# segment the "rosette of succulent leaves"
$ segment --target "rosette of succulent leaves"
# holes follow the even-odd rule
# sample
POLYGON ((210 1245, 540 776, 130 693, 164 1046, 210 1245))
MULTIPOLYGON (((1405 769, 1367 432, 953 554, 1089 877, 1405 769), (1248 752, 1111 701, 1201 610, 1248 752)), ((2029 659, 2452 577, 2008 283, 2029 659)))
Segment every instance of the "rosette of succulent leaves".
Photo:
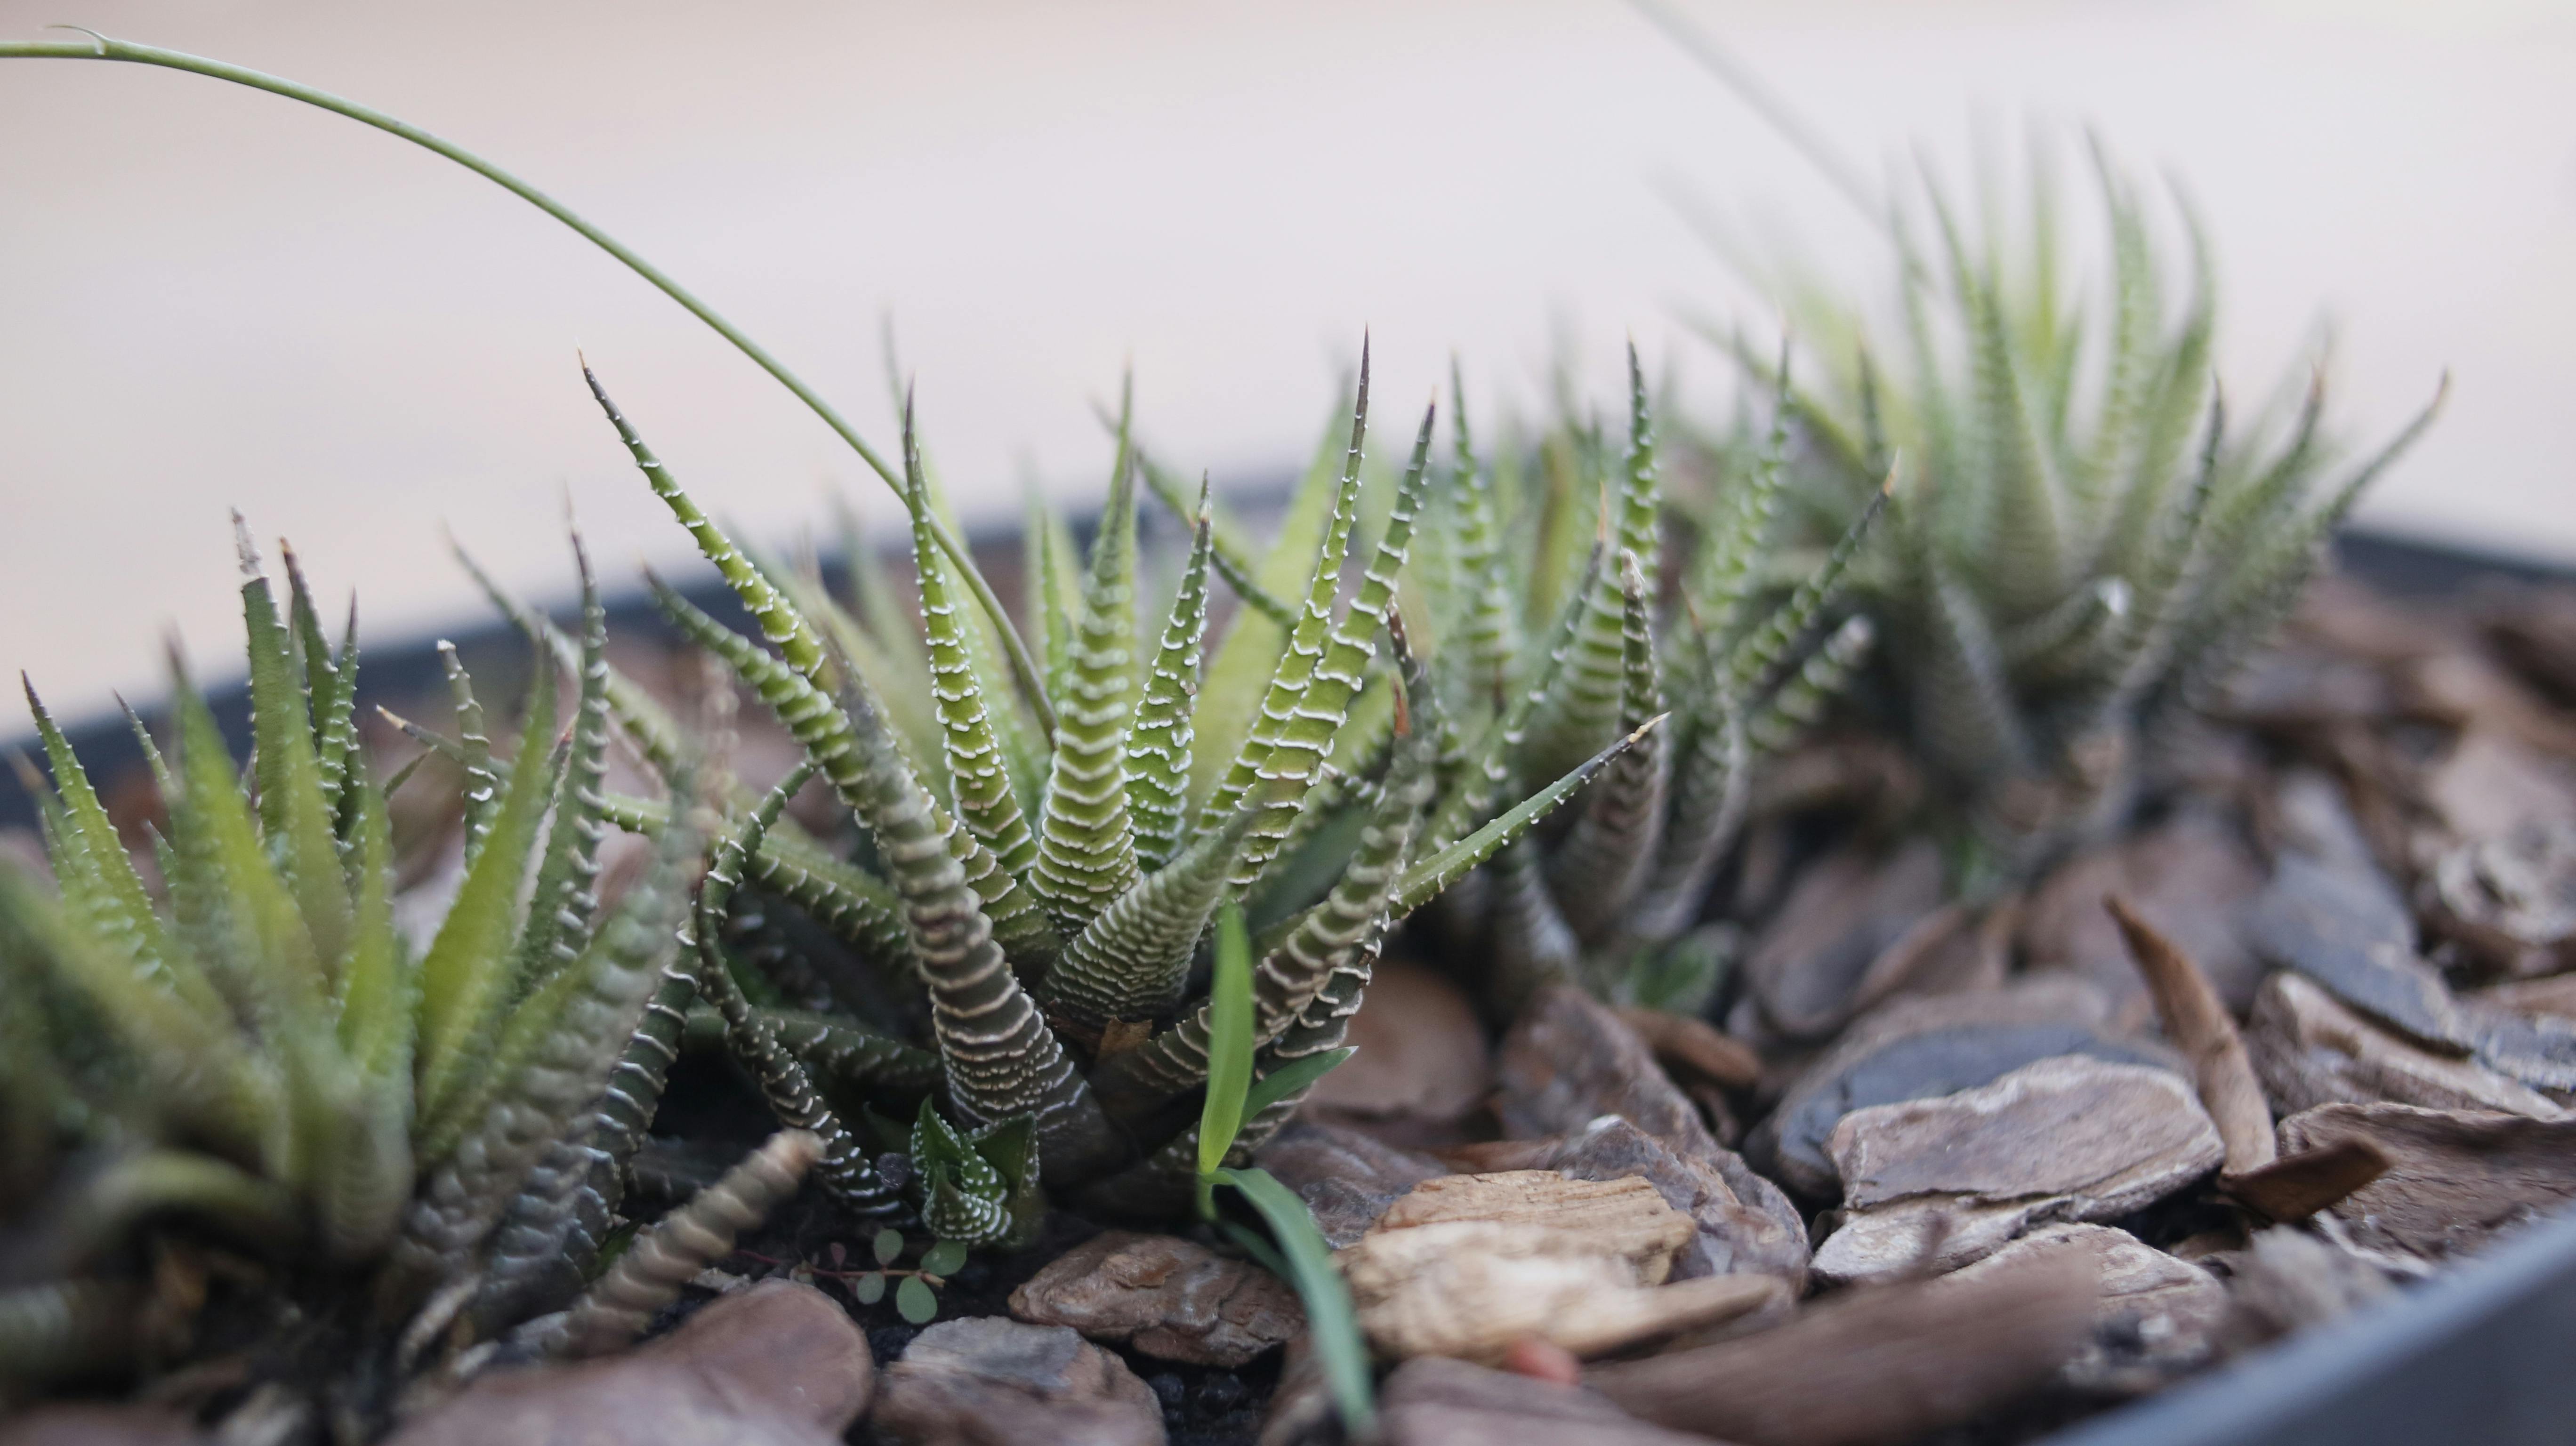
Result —
POLYGON ((1872 525, 1866 507, 1822 558, 1795 575, 1769 566, 1770 526, 1782 470, 1777 446, 1730 484, 1715 509, 1670 543, 1648 388, 1632 346, 1624 438, 1567 408, 1536 445, 1480 448, 1460 405, 1452 420, 1453 460, 1419 578, 1434 654, 1444 766, 1458 778, 1432 808, 1431 838, 1451 838, 1522 778, 1545 777, 1661 717, 1668 721, 1606 766, 1578 808, 1516 842, 1492 865, 1456 885, 1437 911, 1458 956, 1493 960, 1488 1003, 1504 1014, 1535 985, 1564 977, 1619 1001, 1693 1014, 1710 1002, 1732 953, 1732 928, 1703 918, 1712 880, 1741 828, 1754 767, 1808 729, 1871 649, 1871 622, 1834 616, 1842 581, 1872 525))
POLYGON ((166 816, 139 868, 62 732, 28 688, 53 786, 34 779, 55 886, 0 864, 0 1208, 12 1222, 0 1283, 0 1391, 78 1373, 172 1372, 210 1354, 249 1355, 253 1409, 360 1440, 503 1343, 577 1355, 621 1344, 801 1179, 820 1151, 811 1135, 785 1131, 594 1273, 680 1027, 661 990, 697 865, 697 835, 674 828, 614 906, 601 903, 599 795, 607 737, 602 611, 587 583, 570 728, 556 739, 555 669, 541 668, 526 705, 528 749, 501 780, 466 679, 457 674, 470 768, 462 879, 446 912, 415 941, 398 920, 387 801, 357 741, 355 623, 333 648, 291 556, 284 612, 243 534, 253 761, 244 780, 205 701, 177 674, 174 739, 166 757, 136 721, 166 816))
MULTIPOLYGON (((1432 467, 1429 412, 1389 493, 1368 486, 1366 352, 1346 431, 1320 451, 1266 557, 1218 527, 1203 487, 1195 501, 1133 448, 1123 407, 1110 487, 1078 585, 1071 541, 1043 514, 1028 526, 1030 617, 1056 727, 1051 738, 931 531, 936 489, 905 421, 919 633, 854 546, 858 574, 847 606, 816 575, 747 556, 698 509, 602 391, 599 399, 637 462, 759 624, 760 641, 735 633, 656 579, 657 600, 683 634, 727 663, 802 744, 807 759, 729 830, 697 907, 695 987, 782 1117, 826 1141, 826 1182, 864 1206, 887 1193, 858 1140, 876 1101, 930 1097, 912 1132, 911 1197, 934 1234, 979 1244, 1027 1237, 1054 1189, 1115 1213, 1166 1214, 1185 1209, 1195 1171, 1195 1099, 1208 1070, 1205 940, 1220 901, 1239 896, 1258 930, 1257 1067, 1263 1076, 1336 1051, 1388 931, 1461 880, 1481 899, 1452 914, 1498 941, 1497 997, 1604 959, 1698 982, 1657 996, 1706 995, 1709 951, 1676 950, 1740 815, 1748 760, 1797 729, 1853 662, 1867 625, 1848 625, 1802 666, 1790 665, 1851 547, 1778 610, 1757 611, 1747 595, 1760 531, 1740 528, 1709 544, 1695 606, 1665 612, 1651 582, 1663 560, 1651 419, 1635 368, 1625 453, 1572 433, 1538 480, 1504 498, 1461 427, 1445 479, 1432 467), (1138 616, 1138 481, 1187 518, 1191 539, 1166 611, 1138 616), (848 859, 780 817, 810 772, 822 774, 860 827, 848 859), (1238 593, 1230 630, 1208 646, 1212 573, 1238 593), (1553 838, 1528 833, 1588 779, 1592 785, 1553 838), (1354 537, 1373 497, 1385 508, 1373 547, 1354 537), (1666 731, 1667 690, 1681 694, 1684 730, 1666 731), (1345 570, 1365 557, 1354 592, 1335 616, 1345 570), (1450 639, 1436 660, 1408 640, 1450 639)), ((1237 1138, 1247 1155, 1295 1110, 1302 1090, 1273 1101, 1237 1138)), ((649 829, 658 817, 611 800, 610 816, 649 829)))
MULTIPOLYGON (((1263 1076, 1337 1049, 1390 929, 1654 736, 1653 720, 1610 709, 1561 736, 1584 751, 1527 767, 1498 730, 1471 749, 1395 610, 1434 479, 1429 414, 1392 489, 1372 487, 1362 461, 1369 398, 1365 354, 1345 437, 1299 491, 1267 557, 1218 537, 1202 485, 1168 608, 1140 610, 1139 464, 1125 427, 1087 559, 1045 518, 1027 535, 1042 698, 1020 690, 997 621, 980 612, 933 526, 940 499, 906 419, 904 468, 920 603, 916 619, 893 612, 883 580, 863 578, 847 606, 810 570, 750 556, 701 511, 592 378, 594 392, 635 461, 757 623, 747 637, 654 578, 656 600, 684 636, 729 666, 800 744, 805 762, 760 798, 731 805, 692 922, 693 965, 676 976, 785 1121, 821 1139, 825 1188, 863 1211, 915 1209, 933 1235, 974 1244, 1027 1238, 1051 1194, 1129 1216, 1185 1213, 1199 1172, 1194 1131, 1210 1053, 1205 944, 1221 900, 1245 900, 1257 937, 1257 1068, 1263 1076), (812 774, 847 808, 847 844, 800 829, 783 808, 812 774), (871 1158, 879 1105, 921 1102, 903 1164, 871 1158), (1239 577, 1243 601, 1211 647, 1212 582, 1239 577), (1385 509, 1367 546, 1359 537, 1372 500, 1385 509)), ((671 756, 666 729, 613 678, 608 694, 649 757, 671 756)), ((1245 1156, 1292 1114, 1302 1090, 1270 1103, 1236 1140, 1245 1156)), ((610 797, 604 816, 644 832, 664 827, 660 806, 610 797)), ((516 607, 521 622, 567 652, 572 643, 516 607)), ((1548 692, 1537 666, 1520 681, 1548 692)))
MULTIPOLYGON (((1877 499, 1893 473, 1889 540, 1857 569, 1857 596, 1885 634, 1876 678, 1927 778, 1958 880, 1972 892, 2009 883, 2122 823, 2139 799, 2142 766, 2180 711, 2205 702, 2287 617, 2356 497, 2430 424, 2442 395, 2383 447, 2352 464, 2323 418, 2326 373, 2321 358, 2244 412, 2224 404, 2212 362, 2218 299, 2207 241, 2186 202, 2176 201, 2189 262, 2177 269, 2158 217, 2096 143, 2090 153, 2108 256, 2098 285, 2072 282, 2052 151, 2033 140, 2028 191, 2017 206, 1985 167, 1973 229, 1927 165, 1919 208, 1890 206, 1885 229, 1896 253, 1897 325, 1877 341, 1861 312, 1827 289, 1795 278, 1766 281, 1822 372, 1796 386, 1742 335, 1711 334, 1785 400, 1774 422, 1794 432, 1793 504, 1828 532, 1877 499)), ((1730 450, 1748 451, 1757 424, 1740 420, 1730 450)))

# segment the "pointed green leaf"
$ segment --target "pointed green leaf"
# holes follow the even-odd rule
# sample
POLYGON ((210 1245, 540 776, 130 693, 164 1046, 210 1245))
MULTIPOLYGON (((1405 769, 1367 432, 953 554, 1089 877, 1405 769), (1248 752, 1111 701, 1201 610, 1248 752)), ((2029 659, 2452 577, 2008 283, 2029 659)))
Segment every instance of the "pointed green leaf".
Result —
POLYGON ((1611 763, 1588 793, 1572 830, 1550 860, 1548 881, 1567 921, 1580 939, 1601 940, 1622 924, 1638 889, 1645 883, 1660 847, 1671 761, 1661 732, 1647 729, 1648 721, 1664 716, 1663 692, 1655 664, 1649 598, 1639 561, 1632 552, 1620 557, 1623 600, 1623 673, 1621 721, 1624 730, 1643 737, 1611 763))
MULTIPOLYGON (((580 957, 592 938, 599 903, 600 845, 608 824, 602 817, 609 724, 605 646, 605 612, 587 554, 576 533, 573 544, 581 590, 583 625, 573 724, 563 775, 529 907, 518 967, 528 980, 558 971, 580 957)), ((539 667, 551 666, 551 660, 541 655, 539 667)))
POLYGON ((1013 785, 1008 758, 969 649, 971 611, 958 606, 930 526, 929 500, 922 479, 918 446, 907 404, 904 435, 913 541, 931 681, 957 818, 1011 873, 1025 877, 1037 857, 1037 844, 1013 785))
MULTIPOLYGON (((1195 738, 1191 763, 1192 797, 1202 805, 1226 779, 1255 725, 1291 630, 1256 610, 1239 613, 1208 667, 1194 723, 1195 738)), ((1259 582, 1275 594, 1306 586, 1316 557, 1329 541, 1327 534, 1340 513, 1343 427, 1354 408, 1341 405, 1327 422, 1315 455, 1292 497, 1277 538, 1262 565, 1259 582)))
POLYGON ((1470 834, 1406 869, 1390 903, 1393 916, 1400 920, 1525 833, 1608 764, 1660 724, 1660 718, 1615 741, 1594 756, 1470 834))
POLYGON ((1179 850, 1185 823, 1194 708, 1198 695, 1208 597, 1207 579, 1214 536, 1206 482, 1203 478, 1191 546, 1126 745, 1126 782, 1139 865, 1146 870, 1162 869, 1179 850))
POLYGON ((1206 516, 1210 537, 1210 565, 1244 604, 1285 629, 1294 625, 1296 612, 1261 583, 1259 565, 1222 515, 1207 506, 1205 478, 1199 491, 1200 505, 1194 510, 1182 482, 1139 446, 1135 453, 1148 486, 1169 511, 1186 526, 1195 526, 1198 518, 1206 516))
POLYGON ((1358 1051, 1354 1047, 1344 1046, 1294 1060, 1271 1071, 1252 1083, 1247 1093, 1244 1108, 1247 1117, 1257 1116, 1278 1102, 1302 1094, 1358 1051))
POLYGON ((120 951, 143 977, 164 977, 183 999, 210 1016, 219 1006, 211 987, 188 959, 173 956, 160 919, 124 845, 80 761, 23 673, 22 686, 54 779, 54 792, 63 807, 64 826, 54 850, 56 874, 67 882, 77 877, 84 886, 84 924, 91 933, 120 951))
POLYGON ((1037 991, 1050 1016, 1086 1030, 1101 1030, 1111 1023, 1167 1018, 1180 1005, 1195 950, 1228 880, 1257 811, 1247 808, 1219 828, 1203 833, 1167 869, 1137 879, 1124 894, 1090 922, 1046 974, 1037 991))
POLYGON ((552 733, 553 706, 551 680, 540 676, 525 738, 530 742, 494 812, 491 827, 421 965, 421 1044, 418 1067, 419 1094, 425 1118, 443 1111, 482 1062, 515 980, 515 957, 511 945, 518 932, 521 891, 535 846, 537 826, 551 791, 552 764, 536 751, 552 733))
MULTIPOLYGON (((1251 1082, 1254 1049, 1253 986, 1250 946, 1240 908, 1229 903, 1219 912, 1210 1011, 1209 1071, 1198 1141, 1199 1170, 1203 1178, 1222 1166, 1244 1119, 1246 1096, 1251 1082)), ((1213 1217, 1202 1192, 1202 1215, 1213 1217)))
POLYGON ((1135 479, 1123 410, 1119 447, 1108 500, 1101 513, 1068 661, 1056 699, 1059 721, 1040 825, 1036 862, 1026 876, 1062 932, 1071 935, 1132 886, 1139 874, 1125 785, 1125 744, 1136 692, 1135 551, 1135 479))
MULTIPOLYGON (((850 707, 839 706, 786 664, 726 628, 648 573, 657 606, 694 642, 721 657, 761 697, 833 785, 836 793, 865 822, 879 806, 869 779, 869 754, 854 715, 862 713, 882 732, 882 715, 854 672, 848 680, 850 707)), ((1014 958, 1050 961, 1061 947, 1055 929, 1030 893, 927 793, 890 734, 882 733, 889 761, 909 789, 919 791, 930 822, 961 869, 982 914, 1014 958)))
POLYGON ((1370 1438, 1375 1420, 1368 1347, 1359 1327, 1346 1282, 1303 1200, 1263 1169, 1229 1169, 1221 1177, 1251 1204, 1270 1228, 1283 1273, 1297 1289, 1304 1305, 1314 1350, 1323 1367, 1345 1432, 1354 1440, 1370 1438))
POLYGON ((324 790, 309 703, 291 665, 288 632, 238 513, 235 518, 244 578, 241 588, 248 645, 255 764, 263 840, 283 868, 317 961, 326 972, 336 972, 349 940, 349 901, 341 871, 332 805, 324 790))

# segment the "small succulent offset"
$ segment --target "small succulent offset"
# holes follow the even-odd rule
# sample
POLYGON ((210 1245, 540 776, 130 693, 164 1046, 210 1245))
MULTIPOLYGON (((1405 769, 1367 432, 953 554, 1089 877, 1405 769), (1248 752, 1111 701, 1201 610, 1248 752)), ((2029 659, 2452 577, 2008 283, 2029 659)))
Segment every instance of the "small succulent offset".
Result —
MULTIPOLYGON (((1860 594, 1890 643, 1880 655, 1904 728, 1929 774, 1966 887, 2005 883, 2117 825, 2135 805, 2143 750, 2177 709, 2203 701, 2284 620, 2358 494, 2424 431, 2441 395, 2384 447, 2326 484, 2341 451, 2323 426, 2323 368, 2301 390, 2293 376, 2248 421, 2228 416, 2211 363, 2217 304, 2206 243, 2185 207, 2191 261, 2183 296, 2136 186, 2093 147, 2110 263, 2098 290, 2069 285, 2051 164, 2035 144, 2026 234, 2005 235, 2005 198, 1987 188, 1983 234, 1970 234, 1937 178, 1923 187, 1939 243, 1920 244, 1917 219, 1890 207, 1903 320, 1893 347, 1872 347, 1861 318, 1812 285, 1782 288, 1794 325, 1829 358, 1824 381, 1784 392, 1779 419, 1799 436, 1798 500, 1828 517, 1860 507, 1894 471, 1890 544, 1861 571, 1860 594)), ((1768 364, 1738 338, 1721 338, 1757 376, 1768 364)))
POLYGON ((1740 828, 1753 765, 1796 738, 1841 688, 1871 646, 1870 622, 1827 618, 1875 511, 1865 508, 1821 562, 1782 593, 1762 565, 1782 479, 1778 445, 1719 499, 1668 582, 1665 508, 1646 383, 1631 347, 1626 447, 1617 453, 1595 425, 1568 419, 1544 438, 1529 469, 1480 458, 1462 415, 1453 421, 1456 457, 1437 523, 1428 591, 1436 627, 1441 770, 1453 777, 1427 822, 1427 845, 1438 848, 1475 825, 1488 802, 1519 777, 1546 777, 1623 736, 1638 740, 1604 769, 1565 828, 1524 838, 1447 902, 1451 929, 1489 939, 1503 1008, 1548 977, 1571 977, 1630 1002, 1690 1012, 1707 1003, 1728 955, 1727 930, 1701 922, 1709 884, 1740 828))
MULTIPOLYGON (((759 623, 761 641, 737 634, 656 579, 656 599, 682 633, 731 667, 799 742, 808 761, 727 830, 696 908, 697 988, 726 1012, 727 1035, 784 1119, 823 1140, 826 1188, 860 1210, 914 1207, 941 1236, 982 1245, 1024 1229, 1039 1183, 1119 1214, 1170 1214, 1187 1208, 1196 1171, 1193 1109, 1209 1070, 1210 1004, 1191 988, 1219 902, 1238 897, 1266 927, 1256 953, 1258 1071, 1271 1076, 1337 1047, 1393 924, 1511 842, 1648 729, 1632 726, 1505 811, 1500 775, 1444 814, 1455 826, 1433 840, 1438 699, 1393 610, 1430 478, 1428 413, 1350 603, 1334 611, 1361 511, 1368 396, 1365 353, 1341 464, 1316 471, 1265 571, 1303 585, 1283 627, 1271 607, 1245 606, 1207 663, 1214 534, 1203 492, 1177 589, 1158 629, 1138 630, 1137 461, 1124 431, 1075 602, 1059 616, 1039 603, 1046 697, 1027 697, 935 535, 936 500, 906 413, 904 476, 915 544, 921 636, 879 611, 863 623, 811 578, 753 561, 702 513, 591 377, 594 392, 640 469, 759 623), (796 1041, 744 996, 741 961, 722 957, 737 885, 762 891, 761 914, 791 906, 867 962, 888 992, 925 994, 940 1108, 919 1117, 908 1196, 829 1105, 920 1057, 849 1015, 793 1017, 880 1046, 849 1071, 796 1041), (781 831, 779 812, 810 771, 824 779, 863 829, 858 862, 781 831), (1395 667, 1374 666, 1388 637, 1395 667)), ((1294 1111, 1297 1095, 1273 1101, 1234 1143, 1246 1155, 1294 1111)), ((657 827, 648 809, 611 806, 620 822, 657 827)), ((1058 596, 1041 556, 1039 597, 1058 596)))
POLYGON ((469 768, 464 873, 453 902, 421 950, 397 928, 386 796, 357 745, 355 624, 333 648, 291 555, 283 612, 245 534, 241 546, 253 717, 248 790, 203 699, 177 676, 175 742, 166 760, 137 722, 168 819, 153 841, 160 888, 149 887, 61 731, 28 688, 53 780, 43 817, 55 889, 0 867, 0 1114, 7 1118, 5 1195, 33 1224, 0 1295, 0 1377, 37 1377, 188 1355, 193 1293, 170 1273, 207 1235, 266 1264, 244 1307, 283 1355, 312 1356, 309 1321, 333 1323, 323 1368, 293 1385, 328 1384, 335 1418, 381 1423, 403 1383, 550 1310, 522 1339, 544 1349, 583 1352, 619 1344, 800 1178, 816 1153, 811 1137, 786 1133, 626 1251, 584 1292, 668 1060, 643 1030, 687 901, 697 844, 688 828, 669 830, 644 875, 612 909, 600 904, 600 783, 607 736, 601 610, 587 586, 578 697, 566 736, 554 743, 554 672, 543 668, 527 705, 531 741, 505 784, 493 772, 469 678, 456 674, 469 768))

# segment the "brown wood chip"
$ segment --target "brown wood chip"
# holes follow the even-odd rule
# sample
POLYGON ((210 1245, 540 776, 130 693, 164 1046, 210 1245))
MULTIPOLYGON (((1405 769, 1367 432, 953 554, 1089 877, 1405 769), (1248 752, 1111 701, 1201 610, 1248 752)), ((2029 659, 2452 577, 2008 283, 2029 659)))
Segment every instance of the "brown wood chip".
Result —
POLYGON ((2042 1256, 1975 1280, 1941 1281, 1858 1291, 1809 1307, 1786 1325, 1735 1340, 1589 1369, 1584 1382, 1645 1421, 1755 1446, 1882 1446, 1965 1421, 2040 1384, 2089 1339, 2098 1288, 2095 1264, 2073 1252, 2042 1256))
POLYGON ((2356 1246, 2435 1259, 2478 1251, 2500 1234, 2576 1201, 2576 1120, 2541 1121, 2502 1113, 2438 1110, 2382 1104, 2324 1106, 2284 1120, 2280 1131, 2285 1148, 2308 1151, 2355 1138, 2371 1143, 2392 1161, 2387 1172, 2331 1207, 2356 1246))
POLYGON ((1542 1227, 1582 1241, 1587 1250, 1631 1262, 1643 1284, 1660 1283, 1670 1271, 1673 1257, 1696 1233, 1690 1218, 1668 1204, 1650 1181, 1634 1176, 1602 1181, 1574 1180, 1552 1170, 1518 1170, 1489 1174, 1439 1177, 1422 1183, 1387 1209, 1369 1235, 1456 1221, 1477 1221, 1542 1227))
POLYGON ((2277 1152, 2273 1120, 2260 1083, 2230 1014, 2197 964, 2117 894, 2104 898, 2104 906, 2118 926, 2155 1003, 2167 1036, 2186 1054, 2200 1099, 2217 1127, 2226 1152, 2225 1169, 2232 1174, 2248 1173, 2273 1163, 2277 1152))
POLYGON ((2257 1213, 2273 1221, 2294 1222, 2331 1207, 2384 1174, 2392 1164, 2386 1154, 2366 1140, 2355 1138, 2332 1142, 2317 1149, 2279 1159, 2259 1170, 2221 1176, 2221 1190, 2257 1213))
POLYGON ((1728 1089, 1747 1090, 1759 1082, 1762 1070, 1761 1060, 1750 1047, 1699 1019, 1643 1008, 1621 1008, 1616 1013, 1638 1033, 1668 1072, 1695 1074, 1728 1089))
POLYGON ((1789 1300, 1786 1283, 1765 1275, 1721 1275, 1664 1285, 1678 1251, 1696 1236, 1695 1224, 1641 1177, 1588 1182, 1534 1170, 1429 1180, 1388 1210, 1375 1229, 1340 1254, 1360 1322, 1379 1354, 1396 1359, 1432 1355, 1499 1363, 1516 1342, 1535 1336, 1580 1356, 1595 1355, 1686 1330, 1717 1324, 1789 1300))

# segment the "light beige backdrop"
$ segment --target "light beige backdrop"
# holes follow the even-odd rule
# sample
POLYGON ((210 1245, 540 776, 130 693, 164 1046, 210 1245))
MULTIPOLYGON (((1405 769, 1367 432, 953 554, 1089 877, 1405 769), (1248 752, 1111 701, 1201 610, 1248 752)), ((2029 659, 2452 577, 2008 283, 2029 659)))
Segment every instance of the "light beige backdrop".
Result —
MULTIPOLYGON (((1742 301, 1657 188, 1669 176, 1815 240, 1820 257, 1877 281, 1867 233, 1770 133, 1617 0, 1255 4, 1199 0, 922 4, 184 0, 0 0, 0 30, 66 19, 335 87, 489 152, 637 245, 768 342, 892 446, 877 321, 894 315, 933 443, 972 512, 1006 510, 1025 475, 1070 498, 1098 487, 1107 452, 1089 411, 1131 359, 1150 436, 1220 481, 1268 476, 1300 453, 1367 325, 1390 414, 1418 408, 1456 348, 1485 404, 1534 397, 1560 337, 1606 382, 1622 334, 1681 364, 1712 406, 1729 378, 1673 321, 1674 303, 1742 301)), ((744 527, 783 539, 838 485, 890 523, 892 503, 817 422, 663 298, 520 203, 420 151, 279 99, 144 68, 0 61, 0 651, 73 713, 157 681, 154 638, 173 622, 213 673, 234 657, 228 506, 297 541, 326 591, 358 587, 380 645, 478 608, 441 538, 448 525, 514 584, 561 597, 566 492, 614 582, 684 553, 577 383, 580 345, 680 475, 744 527)), ((2343 414, 2375 432, 2395 425, 2447 363, 2459 376, 2452 415, 2368 506, 2370 519, 2522 551, 2575 556, 2576 20, 2564 3, 1893 3, 1689 3, 1846 149, 1875 161, 1920 137, 1955 158, 1974 112, 2095 122, 2126 157, 2187 176, 2219 238, 2230 305, 2224 364, 2247 388, 2268 378, 2321 314, 2340 320, 2343 414)))

